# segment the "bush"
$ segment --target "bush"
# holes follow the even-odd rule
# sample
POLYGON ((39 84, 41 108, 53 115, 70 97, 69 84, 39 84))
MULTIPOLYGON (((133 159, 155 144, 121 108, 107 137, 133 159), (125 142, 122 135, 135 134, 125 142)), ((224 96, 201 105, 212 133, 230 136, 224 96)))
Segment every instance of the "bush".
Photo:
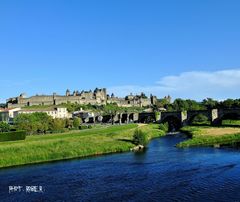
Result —
POLYGON ((0 133, 0 142, 9 141, 25 140, 26 136, 26 131, 11 131, 13 132, 8 132, 0 133))
POLYGON ((141 130, 140 129, 136 129, 134 132, 133 137, 133 143, 136 145, 141 145, 146 146, 148 142, 148 138, 146 133, 145 133, 141 130))
POLYGON ((88 129, 88 126, 86 125, 81 125, 83 126, 79 126, 80 131, 81 130, 86 129, 88 129))
POLYGON ((169 128, 169 125, 167 121, 166 123, 162 123, 159 125, 159 129, 165 132, 168 132, 169 128))
POLYGON ((0 122, 0 132, 9 132, 10 130, 10 125, 9 124, 4 122, 0 122))
POLYGON ((160 120, 160 112, 155 112, 155 119, 156 121, 160 120))
POLYGON ((208 118, 208 117, 202 114, 200 114, 196 115, 193 119, 192 123, 193 125, 197 125, 208 124, 209 123, 208 118))
POLYGON ((16 117, 14 119, 14 123, 17 129, 18 130, 22 130, 26 131, 29 135, 36 133, 46 133, 47 130, 48 132, 49 127, 49 123, 50 123, 52 119, 47 113, 43 113, 37 112, 36 113, 28 114, 20 114, 16 117))
POLYGON ((56 119, 52 119, 52 121, 50 123, 50 131, 53 132, 65 132, 65 122, 64 120, 59 118, 54 118, 56 119))
POLYGON ((73 119, 73 127, 75 128, 79 128, 79 127, 82 122, 82 120, 80 118, 76 117, 73 119))

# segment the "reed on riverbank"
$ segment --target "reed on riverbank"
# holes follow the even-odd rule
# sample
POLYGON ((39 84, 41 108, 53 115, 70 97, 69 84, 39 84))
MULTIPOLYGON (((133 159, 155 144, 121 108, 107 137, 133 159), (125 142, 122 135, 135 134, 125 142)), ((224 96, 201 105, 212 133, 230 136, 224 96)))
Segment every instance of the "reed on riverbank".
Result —
POLYGON ((181 148, 199 146, 208 146, 233 145, 239 143, 240 143, 240 130, 239 128, 219 127, 202 127, 192 126, 182 127, 181 131, 185 133, 191 137, 192 138, 177 144, 177 147, 181 148))
POLYGON ((0 167, 5 167, 36 163, 45 162, 68 159, 84 157, 97 155, 111 153, 129 151, 134 145, 132 142, 133 133, 136 128, 141 128, 141 130, 147 134, 149 139, 161 136, 165 134, 164 132, 158 129, 158 125, 144 125, 131 124, 127 125, 112 126, 101 128, 95 128, 87 130, 84 130, 77 132, 62 134, 54 134, 34 136, 28 136, 25 141, 7 142, 0 143, 0 167))

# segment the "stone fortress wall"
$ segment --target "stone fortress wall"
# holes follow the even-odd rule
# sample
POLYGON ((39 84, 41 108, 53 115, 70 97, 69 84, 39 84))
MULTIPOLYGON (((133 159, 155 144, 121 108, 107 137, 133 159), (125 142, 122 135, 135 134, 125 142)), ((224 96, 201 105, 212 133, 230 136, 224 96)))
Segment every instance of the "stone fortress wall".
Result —
POLYGON ((8 108, 19 107, 38 105, 57 105, 69 102, 71 103, 75 103, 84 105, 88 104, 97 105, 105 105, 108 103, 115 103, 119 106, 128 107, 142 107, 149 106, 156 103, 157 97, 151 95, 149 99, 142 93, 139 95, 134 95, 130 94, 124 98, 119 98, 114 96, 113 93, 110 97, 107 93, 106 88, 99 89, 97 88, 93 91, 75 91, 72 93, 68 89, 65 95, 58 95, 54 92, 53 95, 38 95, 27 97, 24 93, 17 97, 9 98, 6 103, 8 108))

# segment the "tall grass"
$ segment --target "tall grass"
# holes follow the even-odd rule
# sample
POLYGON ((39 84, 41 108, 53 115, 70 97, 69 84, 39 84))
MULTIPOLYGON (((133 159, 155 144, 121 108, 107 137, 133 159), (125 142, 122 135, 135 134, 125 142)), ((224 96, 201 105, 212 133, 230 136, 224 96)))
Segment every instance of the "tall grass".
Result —
POLYGON ((211 135, 203 135, 204 131, 205 128, 209 128, 211 127, 200 127, 194 126, 196 127, 190 126, 186 126, 181 129, 181 131, 185 133, 190 135, 192 138, 182 142, 178 143, 180 144, 175 145, 180 148, 188 147, 201 146, 205 146, 224 145, 229 145, 233 144, 238 143, 240 142, 240 133, 231 134, 221 135, 215 135, 217 136, 211 135))
MULTIPOLYGON (((114 126, 103 128, 97 128, 75 132, 76 133, 56 134, 47 135, 39 136, 28 136, 25 141, 11 142, 6 142, 0 143, 0 167, 5 167, 19 165, 28 164, 51 161, 66 159, 76 158, 109 153, 129 151, 134 145, 131 141, 135 129, 139 126, 135 124, 129 124, 131 125, 114 126)), ((146 132, 149 138, 153 138, 164 134, 165 133, 157 129, 157 126, 153 125, 146 125, 139 127, 142 131, 146 132)))

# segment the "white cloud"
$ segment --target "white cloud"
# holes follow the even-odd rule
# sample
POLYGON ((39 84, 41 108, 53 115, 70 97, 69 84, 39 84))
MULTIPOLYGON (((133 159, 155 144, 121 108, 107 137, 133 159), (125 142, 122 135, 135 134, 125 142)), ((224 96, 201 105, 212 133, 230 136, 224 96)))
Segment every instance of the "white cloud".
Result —
POLYGON ((152 94, 162 97, 169 94, 174 98, 188 98, 197 100, 201 100, 205 98, 209 97, 221 100, 228 98, 240 98, 240 92, 239 94, 240 84, 240 69, 231 69, 229 70, 225 70, 210 72, 203 71, 199 71, 185 72, 178 75, 175 75, 163 77, 153 85, 145 86, 131 85, 110 87, 108 91, 114 93, 119 96, 123 96, 130 93, 137 93, 144 92, 147 94, 152 94))

